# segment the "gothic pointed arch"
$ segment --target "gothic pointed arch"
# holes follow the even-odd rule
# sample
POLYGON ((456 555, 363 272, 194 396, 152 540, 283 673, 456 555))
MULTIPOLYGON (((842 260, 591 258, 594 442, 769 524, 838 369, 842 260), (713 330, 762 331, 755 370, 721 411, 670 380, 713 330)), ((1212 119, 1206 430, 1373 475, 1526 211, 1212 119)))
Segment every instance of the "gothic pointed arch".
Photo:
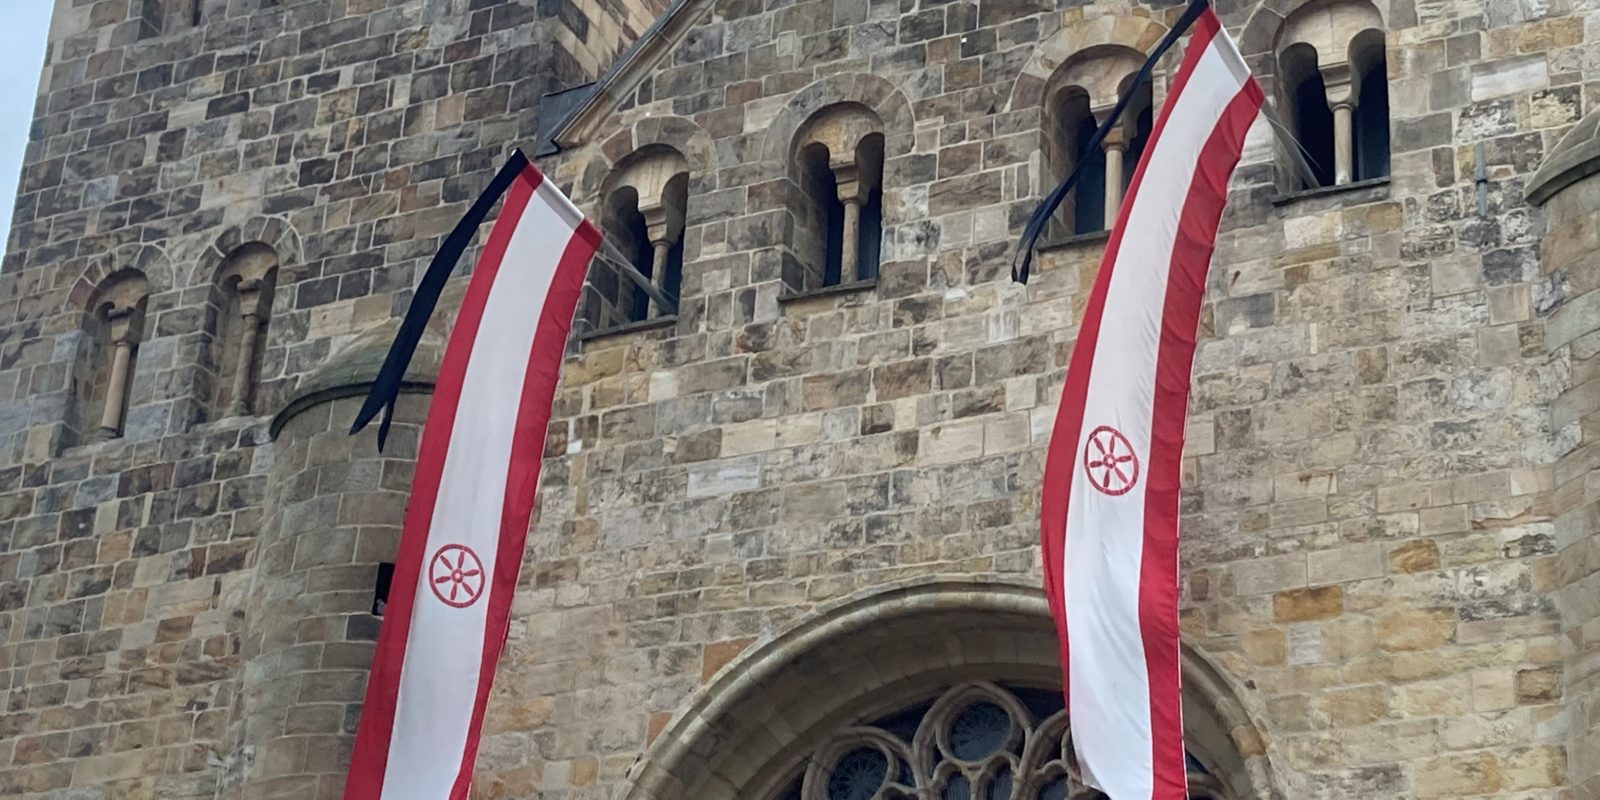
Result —
MULTIPOLYGON (((910 708, 942 721, 952 714, 932 714, 941 704, 955 708, 968 695, 982 694, 1000 707, 1012 702, 1046 705, 1059 686, 1059 665, 1053 628, 1043 594, 1032 586, 936 579, 901 584, 848 599, 818 612, 787 632, 748 649, 721 670, 666 726, 636 769, 628 800, 725 800, 792 796, 795 781, 816 763, 833 769, 867 733, 887 753, 926 747, 931 731, 905 732, 885 739, 877 733, 895 727, 885 721, 910 708)), ((1194 766, 1215 781, 1211 796, 1233 800, 1277 800, 1284 795, 1273 776, 1262 733, 1229 681, 1197 652, 1185 647, 1182 666, 1188 744, 1194 766)), ((1062 721, 1047 708, 1011 715, 1037 731, 1062 721)), ((1054 766, 1015 776, 1019 784, 1040 788, 1060 775, 1054 766)))

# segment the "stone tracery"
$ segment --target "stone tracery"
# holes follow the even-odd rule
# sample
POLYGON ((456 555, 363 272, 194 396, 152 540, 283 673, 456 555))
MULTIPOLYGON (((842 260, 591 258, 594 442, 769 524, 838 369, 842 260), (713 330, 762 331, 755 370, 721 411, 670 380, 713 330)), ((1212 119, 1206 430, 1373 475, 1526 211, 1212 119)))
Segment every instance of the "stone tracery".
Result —
MULTIPOLYGON (((773 800, 865 800, 899 798, 910 800, 1103 800, 1104 794, 1083 784, 1072 765, 1071 736, 1059 691, 974 682, 954 686, 932 701, 907 707, 858 725, 843 728, 808 757, 802 770, 773 800)), ((1190 795, 1197 800, 1224 800, 1218 783, 1199 762, 1189 758, 1190 795)))

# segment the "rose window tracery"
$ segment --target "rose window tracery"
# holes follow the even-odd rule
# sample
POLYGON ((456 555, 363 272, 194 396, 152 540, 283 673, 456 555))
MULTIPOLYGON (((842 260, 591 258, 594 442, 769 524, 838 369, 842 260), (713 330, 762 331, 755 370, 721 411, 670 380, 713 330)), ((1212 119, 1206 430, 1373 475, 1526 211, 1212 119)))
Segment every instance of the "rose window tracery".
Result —
MULTIPOLYGON (((953 687, 939 697, 843 729, 809 755, 774 800, 1105 800, 1105 794, 1083 785, 1069 766, 1071 735, 1059 691, 972 683, 953 687)), ((1227 800, 1218 781, 1192 756, 1187 759, 1190 796, 1194 800, 1227 800)))

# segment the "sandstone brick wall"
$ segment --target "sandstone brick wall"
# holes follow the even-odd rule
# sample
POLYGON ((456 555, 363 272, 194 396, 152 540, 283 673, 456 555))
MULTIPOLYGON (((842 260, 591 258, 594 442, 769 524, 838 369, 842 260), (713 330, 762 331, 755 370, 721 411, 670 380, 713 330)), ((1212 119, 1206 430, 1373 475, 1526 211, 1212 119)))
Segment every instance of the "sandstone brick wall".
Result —
MULTIPOLYGON (((478 0, 206 1, 201 24, 151 32, 141 3, 60 0, 0 298, 0 795, 27 798, 330 794, 355 712, 371 565, 394 521, 370 505, 373 471, 405 473, 331 433, 347 401, 304 411, 274 444, 266 418, 300 396, 307 376, 406 305, 416 273, 512 144, 531 145, 541 93, 593 76, 661 7, 652 4, 478 0), (276 226, 280 269, 255 418, 200 424, 195 332, 214 255, 276 226), (126 435, 112 442, 67 447, 63 432, 81 336, 72 291, 134 258, 151 266, 150 335, 141 347, 126 435), (341 577, 315 598, 289 596, 318 570, 341 577)), ((1008 281, 1010 247, 1043 187, 1038 86, 1065 53, 1107 38, 1140 48, 1176 12, 1171 4, 1022 0, 923 2, 688 0, 694 23, 613 109, 598 106, 569 150, 543 165, 589 210, 611 164, 648 143, 674 146, 691 165, 681 313, 663 327, 586 342, 566 364, 507 654, 490 704, 477 797, 620 798, 710 680, 823 607, 916 579, 1037 581, 1037 502, 1046 436, 1100 245, 1088 240, 1047 250, 1028 288, 1008 281), (788 138, 812 111, 841 100, 870 106, 885 124, 883 269, 875 287, 796 299, 785 181, 788 138)), ((1592 103, 1593 10, 1576 0, 1387 0, 1394 178, 1351 190, 1284 199, 1266 128, 1253 132, 1209 283, 1186 459, 1183 622, 1187 643, 1232 686, 1264 739, 1239 743, 1243 758, 1266 759, 1284 797, 1550 797, 1593 775, 1592 563, 1578 491, 1588 473, 1578 408, 1588 354, 1566 311, 1586 289, 1559 242, 1586 242, 1582 221, 1546 233, 1546 212, 1524 201, 1526 179, 1592 103), (1488 213, 1478 214, 1476 145, 1485 148, 1488 213)), ((1299 1, 1217 4, 1266 81, 1275 26, 1299 1)))
MULTIPOLYGON (((419 269, 512 146, 531 146, 541 94, 558 88, 553 44, 572 17, 562 4, 483 0, 202 0, 199 26, 177 4, 150 0, 58 0, 7 257, 0 269, 0 796, 20 798, 210 798, 285 773, 342 777, 340 740, 353 726, 371 633, 372 543, 393 503, 344 510, 331 491, 371 491, 371 450, 328 467, 297 446, 274 450, 266 421, 294 397, 297 384, 368 327, 403 311, 419 269), (253 417, 204 421, 211 394, 205 361, 206 310, 217 263, 250 241, 268 245, 281 262, 253 417), (151 292, 123 438, 79 445, 68 435, 75 376, 87 351, 79 302, 105 276, 134 265, 150 278, 151 292), (256 548, 271 519, 289 519, 331 553, 256 548), (354 538, 362 540, 361 559, 333 586, 294 559, 333 561, 354 538), (286 732, 303 738, 264 753, 254 746, 286 732), (304 619, 282 620, 291 584, 304 619), (287 648, 271 665, 260 656, 287 648)), ((294 797, 336 796, 338 782, 324 777, 319 794, 291 785, 294 797)), ((608 52, 620 49, 636 26, 605 31, 608 52)), ((574 67, 567 78, 593 80, 574 67)))
MULTIPOLYGON (((984 2, 897 9, 874 4, 720 4, 668 62, 662 62, 591 142, 561 162, 580 202, 630 149, 691 139, 652 130, 662 114, 692 117, 716 156, 692 175, 683 312, 673 329, 592 342, 568 367, 551 469, 529 563, 528 625, 515 631, 483 764, 491 796, 611 797, 654 735, 735 652, 782 632, 817 605, 917 575, 1035 575, 1036 492, 1055 400, 1099 247, 1085 242, 1045 253, 1043 271, 1026 290, 1005 277, 1015 232, 1040 193, 1039 111, 1018 77, 1050 73, 1036 52, 1110 14, 1171 15, 1139 6, 984 2), (886 148, 884 274, 872 291, 785 302, 782 140, 813 108, 844 99, 891 107, 866 86, 891 83, 915 118, 899 146, 886 148)), ((1186 636, 1244 687, 1269 736, 1272 761, 1291 797, 1549 797, 1567 782, 1565 664, 1550 493, 1559 434, 1549 415, 1567 360, 1544 345, 1545 321, 1565 297, 1538 267, 1545 217, 1522 200, 1524 181, 1585 106, 1583 17, 1548 4, 1380 3, 1388 24, 1395 176, 1376 186, 1281 200, 1269 133, 1259 125, 1241 169, 1210 284, 1192 408, 1184 537, 1186 636), (1475 145, 1484 144, 1488 213, 1478 214, 1475 145)), ((1298 4, 1222 4, 1224 16, 1270 83, 1271 24, 1298 4)))

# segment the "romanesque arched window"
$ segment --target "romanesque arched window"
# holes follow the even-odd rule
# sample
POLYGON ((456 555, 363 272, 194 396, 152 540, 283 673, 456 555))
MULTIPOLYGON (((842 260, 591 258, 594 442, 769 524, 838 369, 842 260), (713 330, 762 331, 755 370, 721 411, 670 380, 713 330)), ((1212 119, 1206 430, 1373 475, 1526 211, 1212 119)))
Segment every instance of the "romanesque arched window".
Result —
MULTIPOLYGON (((810 753, 797 773, 771 800, 869 800, 886 797, 926 800, 1103 800, 1106 795, 1085 786, 1077 778, 1066 714, 1060 690, 977 682, 950 687, 938 695, 840 728, 833 737, 810 753)), ((1188 761, 1191 800, 1227 800, 1221 785, 1205 766, 1191 756, 1188 761)))
POLYGON ((68 421, 68 441, 73 444, 94 439, 116 438, 122 434, 126 419, 139 346, 145 335, 147 306, 150 288, 146 275, 138 269, 126 268, 108 275, 89 295, 82 320, 83 328, 79 354, 72 374, 72 403, 68 421))
POLYGON ((1072 171, 1083 165, 1074 192, 1066 198, 1056 216, 1055 237, 1096 233, 1111 227, 1153 126, 1153 96, 1150 84, 1132 90, 1135 96, 1119 122, 1097 148, 1088 147, 1096 131, 1130 87, 1143 62, 1143 55, 1121 46, 1106 46, 1077 53, 1057 69, 1047 84, 1043 119, 1047 184, 1046 191, 1065 180, 1072 171))
POLYGON ((601 227, 606 240, 596 266, 590 271, 583 316, 591 331, 604 331, 673 314, 679 297, 684 255, 684 239, 689 177, 686 157, 669 147, 654 144, 623 159, 604 183, 602 193, 601 227), (670 301, 669 307, 655 301, 640 284, 641 276, 670 301))
POLYGON ((259 241, 241 245, 225 258, 216 273, 208 302, 208 330, 210 334, 208 361, 210 381, 207 414, 211 420, 252 414, 255 385, 259 377, 265 347, 279 260, 274 248, 259 241))
POLYGON ((875 112, 858 103, 838 103, 815 112, 797 131, 791 154, 792 187, 789 206, 794 222, 790 245, 803 273, 803 290, 809 290, 876 279, 882 250, 882 185, 884 154, 883 124, 875 112))
MULTIPOLYGON (((1316 186, 1335 186, 1389 175, 1390 140, 1387 66, 1381 14, 1368 0, 1336 0, 1305 5, 1286 19, 1277 43, 1280 105, 1313 171, 1316 186)), ((1314 188, 1298 171, 1290 170, 1295 188, 1314 188)))

